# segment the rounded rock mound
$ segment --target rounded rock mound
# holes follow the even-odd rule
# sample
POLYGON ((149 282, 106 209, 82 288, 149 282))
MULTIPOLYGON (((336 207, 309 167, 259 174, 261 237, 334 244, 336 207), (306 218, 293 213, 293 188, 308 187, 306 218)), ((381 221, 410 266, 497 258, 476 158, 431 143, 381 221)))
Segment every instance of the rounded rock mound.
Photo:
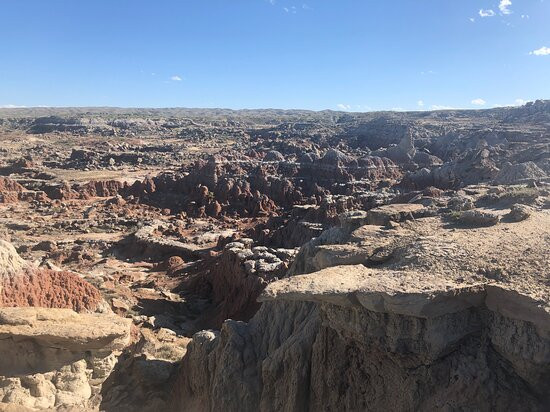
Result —
POLYGON ((268 151, 264 158, 263 161, 268 162, 276 161, 281 162, 285 160, 284 156, 278 151, 274 150, 268 151))
POLYGON ((25 261, 19 256, 15 248, 9 242, 0 239, 0 279, 3 280, 7 276, 13 275, 22 271, 25 265, 25 261))
POLYGON ((494 184, 516 184, 524 182, 528 180, 535 180, 542 179, 547 177, 546 173, 541 169, 532 161, 513 165, 509 164, 505 165, 494 179, 494 184))

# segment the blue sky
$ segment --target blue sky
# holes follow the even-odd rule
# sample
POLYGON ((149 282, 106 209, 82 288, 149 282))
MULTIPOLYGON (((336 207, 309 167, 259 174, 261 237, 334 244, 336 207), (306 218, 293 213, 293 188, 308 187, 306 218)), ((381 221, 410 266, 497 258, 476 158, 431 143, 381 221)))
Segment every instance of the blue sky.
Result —
POLYGON ((0 106, 76 106, 290 108, 366 111, 388 109, 423 110, 447 107, 460 108, 485 108, 550 97, 550 0, 377 0, 211 0, 194 0, 1 0, 0 5, 0 106))

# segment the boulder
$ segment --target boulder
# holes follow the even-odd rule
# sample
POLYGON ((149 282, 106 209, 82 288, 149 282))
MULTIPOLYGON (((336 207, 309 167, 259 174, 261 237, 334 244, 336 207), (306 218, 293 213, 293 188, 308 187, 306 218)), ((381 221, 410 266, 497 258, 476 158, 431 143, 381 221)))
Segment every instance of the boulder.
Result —
POLYGON ((514 222, 519 222, 528 219, 531 215, 533 211, 534 210, 530 207, 526 205, 520 204, 516 204, 512 205, 511 210, 505 217, 514 222))
POLYGON ((285 160, 283 155, 278 151, 274 150, 267 152, 263 159, 263 161, 268 162, 281 162, 285 160))
POLYGON ((459 221, 464 224, 471 226, 489 226, 497 224, 500 220, 500 216, 497 214, 492 212, 479 210, 480 209, 474 209, 462 212, 459 217, 459 221))

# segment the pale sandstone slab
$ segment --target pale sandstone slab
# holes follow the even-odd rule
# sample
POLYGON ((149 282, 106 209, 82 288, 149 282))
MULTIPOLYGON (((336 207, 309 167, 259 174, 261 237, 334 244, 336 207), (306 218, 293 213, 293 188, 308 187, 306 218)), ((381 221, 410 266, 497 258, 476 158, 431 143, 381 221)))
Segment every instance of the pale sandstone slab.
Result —
POLYGON ((368 268, 362 265, 347 265, 328 268, 311 274, 292 277, 271 283, 259 299, 263 301, 279 299, 286 300, 321 302, 345 306, 353 305, 358 303, 365 308, 373 311, 400 314, 426 318, 430 318, 460 311, 483 303, 485 296, 484 284, 460 285, 453 281, 438 277, 431 277, 427 274, 411 271, 393 271, 368 268))
POLYGON ((57 309, 29 307, 20 308, 0 308, 0 339, 10 338, 15 341, 31 339, 44 345, 52 346, 75 351, 91 351, 95 350, 110 351, 123 349, 130 342, 130 332, 131 320, 114 315, 102 314, 79 314, 69 309, 57 309))

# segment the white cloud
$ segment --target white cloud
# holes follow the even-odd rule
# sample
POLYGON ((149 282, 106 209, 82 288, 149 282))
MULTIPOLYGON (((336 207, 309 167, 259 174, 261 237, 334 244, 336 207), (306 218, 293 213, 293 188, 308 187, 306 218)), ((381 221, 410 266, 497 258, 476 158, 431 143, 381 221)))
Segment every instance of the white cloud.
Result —
POLYGON ((372 108, 370 106, 366 105, 356 105, 356 109, 359 111, 372 111, 372 108))
POLYGON ((533 55, 542 56, 546 55, 550 55, 550 47, 546 47, 544 46, 531 52, 529 54, 533 55))
POLYGON ((268 0, 271 5, 275 5, 276 1, 277 0, 268 0))
POLYGON ((347 104, 340 103, 336 105, 338 106, 337 107, 342 110, 347 111, 349 111, 351 109, 351 105, 347 104))
POLYGON ((496 13, 491 9, 487 9, 487 10, 480 9, 478 13, 480 17, 484 18, 485 17, 491 17, 495 16, 496 13))
POLYGON ((472 99, 471 104, 479 106, 482 106, 486 104, 486 101, 480 98, 477 98, 473 100, 472 99))
POLYGON ((511 0, 501 0, 498 7, 501 13, 507 15, 512 13, 512 12, 509 8, 512 4, 511 0))
POLYGON ((390 109, 392 110, 390 111, 402 112, 407 111, 403 108, 399 107, 395 107, 390 109))
POLYGON ((433 110, 455 110, 455 108, 453 107, 442 105, 431 105, 430 109, 433 110))
POLYGON ((518 98, 519 99, 515 99, 514 103, 504 104, 502 104, 498 103, 493 105, 492 107, 496 108, 497 107, 514 107, 521 106, 527 103, 529 101, 527 100, 526 100, 518 98))
POLYGON ((471 17, 470 16, 469 21, 473 23, 474 21, 475 23, 475 18, 471 17))
POLYGON ((283 10, 288 13, 290 11, 287 7, 283 7, 283 10))
POLYGON ((423 100, 418 100, 417 105, 420 107, 424 107, 424 103, 423 100))
POLYGON ((173 76, 172 75, 170 79, 173 81, 182 81, 182 78, 180 76, 176 75, 173 76))
POLYGON ((522 13, 521 18, 524 19, 528 19, 531 17, 528 15, 523 15, 522 13))
POLYGON ((19 108, 24 108, 27 106, 22 106, 11 104, 7 104, 5 105, 0 105, 0 108, 6 109, 19 108))

